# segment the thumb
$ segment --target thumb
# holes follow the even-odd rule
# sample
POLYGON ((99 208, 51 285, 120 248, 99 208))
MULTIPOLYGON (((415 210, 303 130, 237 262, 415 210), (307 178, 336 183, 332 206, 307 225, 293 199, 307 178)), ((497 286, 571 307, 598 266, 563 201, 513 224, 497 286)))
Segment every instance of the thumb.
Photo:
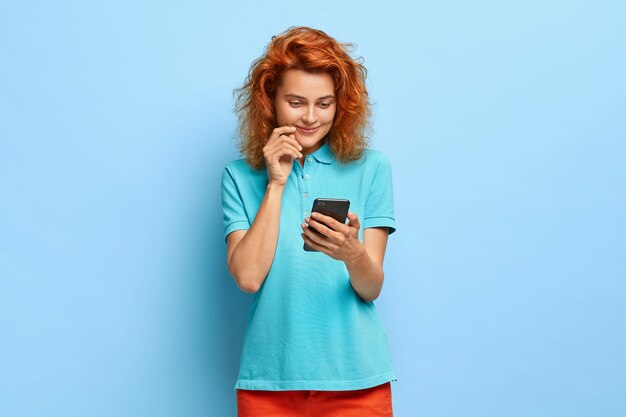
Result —
POLYGON ((349 227, 350 226, 359 229, 360 227, 360 223, 358 217, 355 213, 352 212, 348 212, 349 227))

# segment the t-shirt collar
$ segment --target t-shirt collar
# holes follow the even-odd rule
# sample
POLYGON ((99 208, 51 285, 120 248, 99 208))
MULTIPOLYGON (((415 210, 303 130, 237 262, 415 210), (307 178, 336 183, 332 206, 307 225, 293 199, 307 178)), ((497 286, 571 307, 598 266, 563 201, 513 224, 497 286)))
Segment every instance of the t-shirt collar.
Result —
POLYGON ((327 164, 331 164, 335 159, 335 157, 329 145, 327 140, 325 140, 323 145, 318 149, 311 154, 317 161, 327 164))

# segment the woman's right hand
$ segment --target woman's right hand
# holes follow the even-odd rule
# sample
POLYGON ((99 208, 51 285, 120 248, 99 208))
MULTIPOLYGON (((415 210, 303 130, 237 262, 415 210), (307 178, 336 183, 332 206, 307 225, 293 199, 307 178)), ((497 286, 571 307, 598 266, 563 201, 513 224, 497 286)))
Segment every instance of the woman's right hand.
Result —
POLYGON ((267 169, 268 179, 268 183, 272 183, 280 185, 285 185, 293 167, 293 159, 300 158, 303 156, 301 153, 302 148, 295 138, 296 126, 283 126, 274 129, 268 141, 263 149, 267 169))

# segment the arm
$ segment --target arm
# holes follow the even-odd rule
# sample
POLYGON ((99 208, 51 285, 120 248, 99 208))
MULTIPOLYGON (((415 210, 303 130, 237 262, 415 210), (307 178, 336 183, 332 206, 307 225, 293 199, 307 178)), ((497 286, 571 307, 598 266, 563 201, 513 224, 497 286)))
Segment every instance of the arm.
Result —
POLYGON ((241 290, 253 293, 258 291, 266 277, 272 264, 277 244, 280 220, 281 206, 284 185, 269 183, 263 200, 260 206, 254 221, 248 231, 240 230, 230 233, 227 239, 228 249, 227 260, 228 270, 241 290))
POLYGON ((381 291, 384 277, 383 262, 388 235, 387 227, 372 227, 364 229, 363 237, 364 243, 359 242, 358 234, 360 223, 355 213, 348 212, 349 224, 342 224, 331 217, 313 212, 311 218, 306 218, 302 225, 303 231, 302 236, 307 244, 333 258, 344 262, 349 272, 351 284, 356 293, 366 302, 372 301, 378 297, 381 291), (309 230, 309 226, 313 226, 324 237, 314 234, 309 230))
MULTIPOLYGON (((298 157, 302 158, 302 147, 295 138, 296 126, 282 126, 274 129, 268 141, 263 148, 263 154, 268 175, 268 183, 264 197, 260 205, 255 218, 247 231, 234 231, 227 236, 228 251, 227 258, 228 270, 241 290, 247 292, 257 292, 268 274, 272 264, 277 246, 280 222, 283 191, 293 167, 293 160, 298 157)), ((239 219, 247 219, 242 211, 242 203, 234 190, 236 186, 230 181, 225 181, 230 178, 224 175, 223 190, 223 199, 228 201, 227 207, 236 206, 239 219)), ((229 216, 232 210, 228 210, 229 216)))
POLYGON ((388 236, 387 228, 366 228, 363 233, 364 242, 359 253, 355 258, 345 261, 350 277, 351 284, 356 293, 365 301, 368 302, 375 300, 380 294, 384 279, 383 262, 388 236))

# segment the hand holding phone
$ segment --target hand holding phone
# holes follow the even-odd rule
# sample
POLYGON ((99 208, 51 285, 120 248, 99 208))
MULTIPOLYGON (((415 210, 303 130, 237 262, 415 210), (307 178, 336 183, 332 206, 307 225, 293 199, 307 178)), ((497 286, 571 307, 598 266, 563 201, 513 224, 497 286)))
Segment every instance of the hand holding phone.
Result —
MULTIPOLYGON (((318 198, 314 201, 311 213, 316 212, 333 218, 344 225, 345 223, 349 209, 350 202, 346 199, 318 198)), ((304 251, 319 251, 311 247, 304 242, 304 251)), ((324 236, 316 230, 310 225, 308 229, 319 235, 324 236)))

